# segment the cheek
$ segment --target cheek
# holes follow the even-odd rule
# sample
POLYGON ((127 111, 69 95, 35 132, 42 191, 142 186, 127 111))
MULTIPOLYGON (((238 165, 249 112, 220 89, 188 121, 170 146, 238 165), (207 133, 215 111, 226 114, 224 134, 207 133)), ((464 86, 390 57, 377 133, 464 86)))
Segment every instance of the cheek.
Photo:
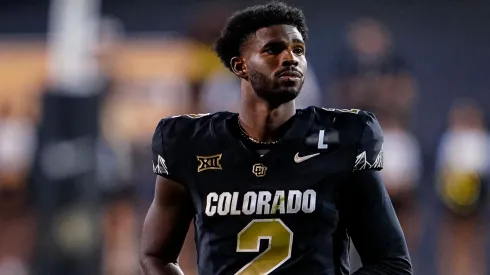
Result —
POLYGON ((278 66, 279 62, 277 60, 279 59, 270 58, 266 58, 259 56, 253 56, 249 61, 249 68, 252 68, 257 71, 267 75, 274 71, 275 71, 278 66))
POLYGON ((307 67, 307 63, 306 59, 303 58, 299 60, 299 65, 298 65, 301 70, 302 70, 303 74, 306 74, 308 66, 307 67))

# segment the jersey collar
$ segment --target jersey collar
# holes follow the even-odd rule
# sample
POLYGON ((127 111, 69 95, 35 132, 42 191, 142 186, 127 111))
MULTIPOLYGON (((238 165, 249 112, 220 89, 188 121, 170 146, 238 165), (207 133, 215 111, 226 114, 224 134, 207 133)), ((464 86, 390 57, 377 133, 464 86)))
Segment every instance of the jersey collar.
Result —
MULTIPOLYGON (((288 143, 304 140, 306 134, 311 125, 313 111, 312 113, 309 107, 306 109, 297 109, 295 114, 293 118, 294 120, 290 127, 283 136, 277 144, 277 145, 284 144, 290 144, 288 143)), ((227 121, 223 124, 223 130, 226 134, 228 141, 237 142, 240 137, 236 130, 237 127, 232 126, 237 123, 238 117, 238 113, 229 113, 229 117, 225 120, 227 121)))

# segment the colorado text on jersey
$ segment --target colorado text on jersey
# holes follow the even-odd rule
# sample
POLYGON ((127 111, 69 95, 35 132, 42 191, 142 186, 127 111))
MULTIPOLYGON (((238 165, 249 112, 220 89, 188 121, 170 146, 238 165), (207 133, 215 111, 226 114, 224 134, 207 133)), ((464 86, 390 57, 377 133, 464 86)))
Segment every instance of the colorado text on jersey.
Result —
POLYGON ((311 213, 315 211, 316 205, 316 191, 309 189, 303 192, 298 190, 292 190, 288 191, 282 190, 277 190, 273 193, 268 191, 261 191, 257 192, 251 191, 245 193, 237 192, 224 192, 220 194, 212 192, 207 195, 206 201, 205 212, 208 217, 217 214, 221 216, 230 215, 259 215, 282 214, 294 214, 299 212, 306 213, 311 213))

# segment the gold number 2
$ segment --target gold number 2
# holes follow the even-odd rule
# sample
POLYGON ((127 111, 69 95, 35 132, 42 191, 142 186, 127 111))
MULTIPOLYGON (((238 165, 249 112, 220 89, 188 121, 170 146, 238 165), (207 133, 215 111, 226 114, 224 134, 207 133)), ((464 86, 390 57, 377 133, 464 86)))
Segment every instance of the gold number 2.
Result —
POLYGON ((260 254, 250 262, 239 270, 235 275, 264 275, 269 274, 290 258, 292 249, 293 235, 292 231, 279 219, 255 219, 250 222, 242 231, 238 233, 237 242, 237 252, 259 252, 260 246, 260 240, 264 239, 268 240, 268 247, 264 252, 260 254))

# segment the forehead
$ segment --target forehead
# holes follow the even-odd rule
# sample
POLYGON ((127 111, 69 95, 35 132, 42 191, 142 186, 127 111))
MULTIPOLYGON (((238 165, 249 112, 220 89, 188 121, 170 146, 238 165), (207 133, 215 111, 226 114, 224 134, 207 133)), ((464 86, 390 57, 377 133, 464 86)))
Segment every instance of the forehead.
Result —
POLYGON ((255 41, 259 46, 268 43, 272 41, 280 41, 289 42, 298 41, 304 43, 303 37, 296 27, 289 25, 272 25, 274 26, 265 27, 260 29, 256 31, 255 36, 255 41))

